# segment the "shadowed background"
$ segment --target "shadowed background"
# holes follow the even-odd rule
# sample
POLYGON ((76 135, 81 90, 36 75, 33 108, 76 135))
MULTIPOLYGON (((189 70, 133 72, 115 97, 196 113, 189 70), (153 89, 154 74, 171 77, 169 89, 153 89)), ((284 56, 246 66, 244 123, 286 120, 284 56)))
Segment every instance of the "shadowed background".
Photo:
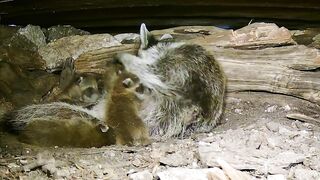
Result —
POLYGON ((8 24, 21 25, 34 24, 43 27, 47 27, 59 24, 67 24, 93 32, 136 32, 138 25, 142 22, 147 23, 151 29, 156 29, 175 26, 188 25, 213 25, 225 28, 236 28, 245 26, 251 21, 275 22, 279 25, 292 29, 297 29, 315 27, 319 27, 320 23, 320 4, 318 0, 214 0, 200 0, 196 1, 192 0, 136 0, 132 1, 126 0, 79 0, 75 1, 71 0, 67 1, 61 0, 26 0, 22 1, 14 0, 0 0, 0 6, 1 24, 10 25, 8 24))

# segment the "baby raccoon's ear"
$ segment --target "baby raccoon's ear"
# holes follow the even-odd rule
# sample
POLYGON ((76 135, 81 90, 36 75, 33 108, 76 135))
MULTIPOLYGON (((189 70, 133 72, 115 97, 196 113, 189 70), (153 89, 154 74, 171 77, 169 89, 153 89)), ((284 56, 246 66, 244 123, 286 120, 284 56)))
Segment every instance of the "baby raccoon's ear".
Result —
POLYGON ((63 68, 63 70, 61 72, 59 86, 62 90, 68 87, 75 79, 76 78, 74 64, 74 60, 72 58, 68 58, 65 62, 63 68))
POLYGON ((156 44, 157 42, 153 35, 149 32, 144 23, 142 23, 140 27, 140 36, 141 44, 140 49, 147 49, 147 48, 152 46, 156 44))

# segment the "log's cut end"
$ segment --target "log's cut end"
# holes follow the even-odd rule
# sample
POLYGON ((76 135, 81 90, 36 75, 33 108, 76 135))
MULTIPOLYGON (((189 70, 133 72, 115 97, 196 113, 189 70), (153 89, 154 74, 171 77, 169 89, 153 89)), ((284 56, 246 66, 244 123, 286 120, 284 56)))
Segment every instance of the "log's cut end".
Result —
POLYGON ((76 72, 81 73, 92 73, 103 74, 105 70, 104 70, 106 66, 106 62, 107 62, 113 59, 116 54, 120 53, 124 53, 137 54, 137 53, 139 46, 138 44, 121 44, 123 45, 109 47, 105 47, 97 50, 90 51, 79 56, 75 61, 75 66, 76 72))

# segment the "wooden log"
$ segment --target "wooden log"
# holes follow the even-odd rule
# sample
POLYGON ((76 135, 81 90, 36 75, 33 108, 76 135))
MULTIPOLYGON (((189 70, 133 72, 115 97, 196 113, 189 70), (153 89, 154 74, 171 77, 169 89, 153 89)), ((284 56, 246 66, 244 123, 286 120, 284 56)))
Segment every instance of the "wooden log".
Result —
POLYGON ((213 47, 205 47, 213 53, 215 57, 222 65, 228 78, 228 91, 264 91, 289 95, 308 100, 315 103, 320 104, 320 71, 315 69, 320 69, 320 57, 319 50, 310 48, 300 45, 296 46, 290 46, 274 48, 269 48, 258 50, 246 50, 228 49, 213 47), (296 70, 298 66, 303 67, 312 67, 312 71, 300 70, 296 70))
MULTIPOLYGON (((276 47, 280 44, 287 44, 284 42, 291 42, 291 38, 284 36, 284 39, 276 38, 272 36, 273 40, 260 41, 261 39, 257 38, 253 41, 243 41, 243 44, 236 42, 233 44, 227 43, 227 46, 220 46, 219 43, 208 43, 208 41, 195 41, 191 40, 191 42, 196 42, 203 46, 212 53, 221 64, 228 78, 228 92, 243 91, 263 91, 275 93, 279 93, 293 96, 310 101, 320 105, 320 53, 318 49, 308 47, 301 45, 295 45, 276 47), (239 49, 239 47, 247 47, 244 49, 239 49), (253 46, 258 49, 252 49, 253 46), (271 45, 275 47, 268 47, 271 45)), ((130 44, 132 45, 123 45, 118 47, 104 48, 81 55, 76 61, 75 65, 78 72, 88 72, 103 73, 105 62, 112 59, 115 53, 127 52, 136 53, 138 45, 130 44)), ((217 32, 213 31, 209 31, 217 36, 220 30, 217 32)), ((202 35, 201 39, 206 39, 207 36, 202 35)), ((247 33, 251 32, 249 27, 247 33)), ((170 29, 171 32, 175 30, 170 29)), ((282 33, 279 34, 281 38, 282 33)), ((272 37, 267 35, 265 37, 272 37)), ((274 31, 269 31, 273 33, 274 31)))
POLYGON ((77 58, 75 62, 75 66, 76 72, 81 73, 93 73, 102 74, 104 73, 104 69, 106 66, 106 62, 112 60, 115 54, 120 53, 127 53, 136 54, 138 49, 138 44, 123 44, 125 45, 117 46, 107 47, 85 53, 81 55, 77 58))

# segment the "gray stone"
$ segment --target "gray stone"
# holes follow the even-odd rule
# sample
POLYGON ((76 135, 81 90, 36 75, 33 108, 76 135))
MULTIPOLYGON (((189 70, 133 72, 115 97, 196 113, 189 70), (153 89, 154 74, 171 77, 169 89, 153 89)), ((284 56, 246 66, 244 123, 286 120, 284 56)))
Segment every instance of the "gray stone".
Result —
POLYGON ((294 178, 298 180, 319 180, 320 178, 320 172, 319 172, 312 170, 299 168, 294 170, 294 178))
POLYGON ((268 175, 267 180, 286 180, 285 176, 281 174, 276 174, 278 175, 268 175))
POLYGON ((175 152, 177 153, 168 154, 165 156, 160 158, 160 162, 166 165, 173 166, 173 167, 184 166, 191 164, 193 161, 193 153, 185 152, 175 152))
POLYGON ((219 171, 218 168, 200 169, 196 169, 178 168, 170 168, 166 170, 158 173, 157 172, 157 176, 161 179, 159 180, 207 180, 208 178, 208 173, 213 172, 211 173, 216 173, 216 171, 219 171))
POLYGON ((39 48, 45 46, 46 44, 45 36, 40 26, 28 25, 27 26, 18 30, 19 33, 24 36, 33 43, 39 48))
POLYGON ((48 28, 45 34, 46 34, 47 41, 49 42, 65 37, 77 35, 89 35, 90 33, 86 31, 79 29, 76 28, 72 26, 68 25, 56 25, 58 26, 53 26, 48 28))
POLYGON ((135 173, 129 175, 129 179, 132 180, 151 180, 153 179, 153 175, 147 170, 143 171, 135 173))
POLYGON ((39 53, 46 62, 46 67, 49 69, 61 68, 62 65, 67 58, 71 58, 76 59, 82 54, 86 52, 106 47, 118 46, 122 44, 109 34, 97 34, 95 35, 86 35, 80 36, 78 35, 61 38, 55 41, 49 43, 45 46, 39 49, 39 53))
POLYGON ((223 136, 224 138, 217 142, 208 143, 200 142, 198 150, 200 161, 204 164, 211 167, 218 166, 217 158, 223 159, 236 169, 240 170, 245 169, 254 169, 262 173, 268 172, 272 174, 282 174, 287 172, 287 168, 292 164, 301 163, 306 159, 306 155, 302 153, 297 153, 289 150, 285 150, 285 147, 288 147, 288 142, 285 145, 281 139, 272 133, 268 133, 255 130, 248 130, 238 129, 236 130, 229 130, 224 133, 216 136, 223 136), (268 145, 268 139, 273 139, 274 141, 272 145, 268 145), (278 146, 282 146, 280 150, 278 146))
POLYGON ((272 121, 270 123, 269 121, 266 125, 266 126, 270 131, 274 132, 278 132, 279 130, 279 123, 276 123, 272 121))

